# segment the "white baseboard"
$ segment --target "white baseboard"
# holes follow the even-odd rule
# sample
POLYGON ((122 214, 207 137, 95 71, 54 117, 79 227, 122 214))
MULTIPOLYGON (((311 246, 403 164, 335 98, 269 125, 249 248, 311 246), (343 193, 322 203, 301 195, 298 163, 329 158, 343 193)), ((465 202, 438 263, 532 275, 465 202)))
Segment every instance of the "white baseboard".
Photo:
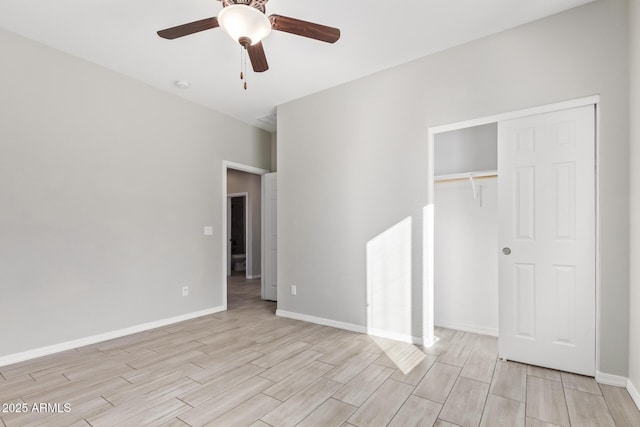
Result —
POLYGON ((628 380, 626 377, 609 374, 601 372, 596 370, 595 380, 599 383, 612 386, 621 387, 626 387, 628 380))
POLYGON ((322 325, 350 331, 355 332, 366 334, 367 332, 366 327, 358 325, 337 321, 330 319, 323 318, 277 309, 276 312, 276 316, 288 318, 322 325))
POLYGON ((428 348, 432 347, 434 345, 440 340, 437 336, 433 336, 433 338, 425 342, 422 343, 423 347, 428 348))
POLYGON ((388 331, 373 328, 369 328, 367 332, 369 336, 370 335, 407 343, 418 345, 423 345, 423 339, 419 337, 412 336, 407 334, 402 334, 394 332, 388 331))
POLYGON ((261 278, 261 274, 257 274, 259 275, 246 275, 246 278, 251 280, 253 279, 257 279, 261 278))
POLYGON ((640 411, 640 394, 638 390, 631 381, 630 379, 627 379, 627 383, 626 386, 627 390, 638 408, 640 411))
POLYGON ((34 349, 0 357, 0 367, 28 360, 93 344, 160 327, 224 311, 225 307, 221 306, 199 311, 151 322, 105 333, 82 338, 53 345, 34 349))
POLYGON ((276 310, 276 316, 289 318, 336 328, 369 335, 420 345, 422 345, 422 338, 376 329, 369 329, 364 326, 313 316, 292 312, 281 310, 276 310))
POLYGON ((498 328, 490 328, 474 325, 467 324, 456 322, 438 321, 435 326, 444 328, 474 333, 478 334, 499 337, 498 328))

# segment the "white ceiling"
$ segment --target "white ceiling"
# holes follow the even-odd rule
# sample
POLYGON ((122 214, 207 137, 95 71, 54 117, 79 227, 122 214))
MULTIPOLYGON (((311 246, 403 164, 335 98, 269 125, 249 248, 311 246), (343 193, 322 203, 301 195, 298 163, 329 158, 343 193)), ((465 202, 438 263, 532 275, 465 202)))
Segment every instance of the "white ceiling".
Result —
POLYGON ((277 105, 485 36, 587 3, 593 0, 361 0, 269 0, 266 15, 274 13, 341 28, 342 38, 334 45, 275 31, 263 42, 270 68, 266 73, 248 73, 248 90, 243 90, 239 77, 241 49, 219 28, 170 41, 157 37, 157 30, 217 15, 223 6, 217 0, 1 0, 0 5, 0 27, 137 79, 153 86, 267 130, 274 128, 256 119, 274 112, 277 105), (175 80, 187 80, 191 87, 186 90, 176 88, 175 80))

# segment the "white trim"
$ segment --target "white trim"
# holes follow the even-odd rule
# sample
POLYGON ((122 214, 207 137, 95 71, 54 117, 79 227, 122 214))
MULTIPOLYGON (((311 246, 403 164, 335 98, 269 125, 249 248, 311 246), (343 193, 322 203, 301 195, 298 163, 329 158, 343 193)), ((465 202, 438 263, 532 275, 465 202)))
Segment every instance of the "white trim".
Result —
POLYGON ((377 329, 368 329, 364 326, 313 316, 292 312, 281 310, 276 310, 276 316, 288 318, 307 322, 331 327, 374 336, 391 339, 398 341, 410 343, 418 345, 422 345, 422 338, 377 329))
POLYGON ((275 250, 272 246, 274 236, 277 244, 277 231, 272 229, 274 216, 277 222, 277 172, 272 172, 261 176, 262 206, 262 215, 261 219, 262 225, 262 266, 261 270, 265 273, 261 278, 261 299, 265 300, 278 301, 278 295, 282 292, 279 288, 277 282, 277 266, 278 260, 276 243, 275 250))
POLYGON ((261 274, 257 274, 259 275, 246 275, 246 278, 250 280, 255 279, 259 279, 261 278, 261 274))
MULTIPOLYGON (((239 163, 223 160, 223 167, 242 171, 259 175, 262 175, 269 172, 268 170, 239 163)), ((226 192, 226 186, 225 188, 225 194, 226 192)))
POLYGON ((596 369, 595 379, 598 383, 612 386, 621 387, 626 387, 628 379, 626 377, 609 374, 601 372, 596 369))
MULTIPOLYGON (((261 186, 261 207, 260 205, 261 213, 261 270, 266 272, 265 267, 265 180, 262 174, 260 188, 261 186)), ((261 299, 265 301, 265 279, 261 276, 261 299)))
POLYGON ((596 373, 600 365, 600 340, 601 296, 601 253, 600 249, 601 235, 600 206, 600 179, 599 152, 600 130, 600 107, 598 103, 595 103, 595 123, 596 123, 594 148, 595 150, 595 204, 595 240, 595 276, 596 295, 595 332, 595 363, 596 373))
POLYGON ((0 366, 5 366, 24 361, 89 345, 125 336, 149 330, 192 319, 213 314, 226 310, 226 307, 220 306, 208 309, 176 316, 156 321, 146 323, 118 330, 82 338, 57 344, 8 355, 0 357, 0 366))
POLYGON ((637 389, 631 381, 632 380, 628 379, 627 380, 626 388, 633 400, 635 404, 638 408, 640 411, 640 394, 637 389))
POLYGON ((427 149, 428 162, 427 173, 427 205, 423 212, 423 273, 422 282, 423 304, 422 308, 423 324, 423 330, 422 332, 424 341, 435 342, 435 303, 434 299, 435 293, 435 281, 434 277, 435 255, 435 220, 434 216, 435 212, 435 163, 434 158, 435 148, 435 135, 438 133, 436 128, 428 128, 427 149))
POLYGON ((434 309, 434 244, 435 240, 434 215, 435 188, 434 173, 434 136, 429 132, 428 145, 427 174, 428 178, 427 183, 426 205, 422 210, 422 245, 423 249, 422 288, 422 338, 425 346, 430 347, 438 341, 434 331, 435 318, 434 309))
POLYGON ((417 337, 406 334, 402 334, 390 331, 387 331, 374 328, 368 328, 368 335, 378 337, 385 338, 397 341, 422 346, 423 344, 423 340, 421 337, 417 337))
POLYGON ((499 336, 497 328, 491 328, 474 325, 467 324, 456 322, 438 321, 435 326, 444 328, 449 329, 473 333, 477 334, 490 336, 497 337, 499 336))
MULTIPOLYGON (((263 175, 269 172, 268 170, 225 160, 222 160, 222 214, 221 229, 222 261, 221 276, 223 286, 222 287, 222 296, 223 306, 226 311, 227 305, 227 267, 228 262, 227 257, 227 211, 227 173, 228 169, 238 170, 259 175, 263 175)), ((261 215, 263 215, 262 210, 261 211, 261 215)))
POLYGON ((245 201, 245 258, 246 262, 245 265, 245 278, 248 278, 249 273, 253 271, 253 233, 252 214, 253 208, 251 205, 251 201, 250 197, 249 192, 246 192, 245 201))
POLYGON ((552 112, 579 107, 596 104, 600 103, 600 94, 590 96, 543 105, 485 117, 443 125, 431 127, 429 129, 430 134, 435 134, 477 126, 503 121, 530 116, 552 112))
POLYGON ((471 172, 441 175, 434 176, 434 181, 441 181, 463 179, 474 178, 493 177, 497 175, 498 170, 487 170, 483 171, 477 171, 471 172))
POLYGON ((276 312, 276 316, 288 318, 331 327, 350 331, 360 333, 366 334, 367 328, 363 326, 337 321, 330 319, 322 318, 288 311, 277 309, 276 312))

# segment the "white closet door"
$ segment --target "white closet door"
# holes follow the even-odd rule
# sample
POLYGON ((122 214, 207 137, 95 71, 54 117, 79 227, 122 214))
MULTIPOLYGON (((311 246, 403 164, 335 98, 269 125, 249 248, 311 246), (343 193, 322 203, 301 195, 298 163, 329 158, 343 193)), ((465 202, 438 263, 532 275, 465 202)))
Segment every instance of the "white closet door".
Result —
POLYGON ((264 190, 263 195, 264 206, 263 213, 264 222, 263 227, 263 249, 264 258, 263 267, 264 273, 262 277, 262 281, 263 289, 262 298, 268 300, 277 301, 277 173, 269 173, 262 176, 264 190))
POLYGON ((595 375, 595 110, 593 105, 502 122, 498 126, 499 224, 499 295, 500 299, 499 336, 500 357, 516 361, 588 375, 595 375))

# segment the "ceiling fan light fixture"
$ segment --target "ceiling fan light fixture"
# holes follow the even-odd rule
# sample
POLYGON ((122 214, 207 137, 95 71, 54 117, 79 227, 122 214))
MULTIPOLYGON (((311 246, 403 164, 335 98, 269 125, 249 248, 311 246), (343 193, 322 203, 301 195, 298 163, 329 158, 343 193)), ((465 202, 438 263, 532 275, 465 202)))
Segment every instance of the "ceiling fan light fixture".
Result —
POLYGON ((241 39, 249 38, 251 42, 251 45, 255 45, 265 38, 270 34, 272 28, 269 20, 264 13, 250 6, 238 4, 228 6, 223 8, 217 17, 220 27, 235 41, 242 44, 241 39))

